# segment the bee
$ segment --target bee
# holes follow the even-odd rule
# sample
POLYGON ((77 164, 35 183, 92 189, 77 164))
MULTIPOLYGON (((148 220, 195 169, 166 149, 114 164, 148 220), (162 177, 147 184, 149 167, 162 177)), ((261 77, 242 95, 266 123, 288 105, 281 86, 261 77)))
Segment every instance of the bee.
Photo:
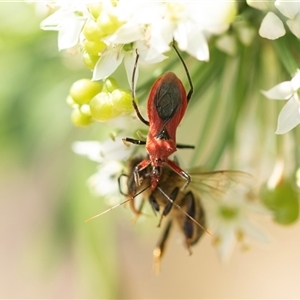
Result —
MULTIPOLYGON (((198 242, 205 232, 210 234, 206 227, 207 226, 205 209, 202 201, 204 197, 209 199, 214 197, 221 198, 227 190, 242 182, 247 183, 252 176, 246 172, 228 170, 224 171, 203 172, 200 167, 188 170, 192 178, 191 184, 185 189, 181 189, 184 179, 179 174, 175 172, 167 165, 163 167, 157 187, 153 191, 151 188, 151 165, 140 172, 140 185, 137 184, 134 178, 134 167, 143 159, 143 157, 131 159, 128 163, 127 174, 120 177, 125 176, 127 179, 127 193, 122 192, 120 181, 119 182, 120 192, 127 197, 131 208, 137 218, 143 214, 144 203, 148 201, 155 215, 160 214, 158 225, 160 227, 164 218, 164 227, 161 235, 153 252, 154 264, 154 270, 157 274, 160 269, 160 263, 165 251, 168 239, 172 228, 176 225, 182 233, 184 240, 184 244, 190 254, 192 254, 191 247, 198 242), (137 195, 142 195, 142 199, 137 208, 137 195)), ((177 159, 174 163, 178 164, 177 159)))
MULTIPOLYGON (((190 189, 182 190, 180 185, 184 179, 170 168, 166 165, 163 169, 162 175, 159 181, 159 184, 155 190, 151 190, 151 166, 143 170, 141 174, 141 185, 137 185, 134 179, 133 168, 142 159, 136 158, 129 161, 128 168, 127 183, 127 187, 128 193, 124 193, 120 188, 121 193, 131 199, 130 203, 130 207, 137 217, 142 214, 142 208, 147 198, 155 215, 161 212, 158 228, 161 225, 163 218, 169 217, 176 220, 185 235, 187 248, 190 252, 190 246, 197 242, 205 230, 205 219, 204 214, 199 197, 190 189), (136 208, 135 203, 136 195, 142 194, 143 198, 140 206, 136 208), (174 205, 176 209, 172 209, 174 205)), ((164 235, 166 240, 166 235, 172 222, 167 226, 164 235)), ((164 240, 162 240, 162 244, 164 244, 164 240)))
MULTIPOLYGON (((222 201, 227 191, 235 188, 235 185, 240 185, 248 186, 253 183, 253 177, 248 173, 240 171, 228 170, 223 170, 208 172, 204 172, 202 168, 198 167, 188 170, 191 175, 192 180, 190 185, 184 189, 181 188, 185 179, 167 165, 163 166, 160 178, 154 191, 151 187, 152 166, 151 165, 141 170, 139 183, 135 182, 134 169, 137 164, 145 159, 143 157, 129 159, 128 163, 126 173, 121 174, 118 180, 120 193, 127 199, 85 221, 87 222, 104 214, 128 202, 131 209, 135 215, 135 222, 144 212, 144 205, 148 202, 155 215, 159 215, 158 228, 163 224, 164 228, 153 252, 154 264, 154 269, 155 273, 159 273, 161 260, 165 252, 166 247, 171 230, 176 224, 181 232, 184 239, 184 244, 189 253, 192 254, 191 247, 195 245, 201 238, 205 232, 211 235, 207 228, 207 213, 204 203, 208 201, 222 201), (141 195, 141 201, 136 201, 141 195), (124 184, 127 190, 124 193, 124 184), (121 179, 125 177, 125 181, 121 179)), ((176 157, 173 162, 179 165, 176 157)))

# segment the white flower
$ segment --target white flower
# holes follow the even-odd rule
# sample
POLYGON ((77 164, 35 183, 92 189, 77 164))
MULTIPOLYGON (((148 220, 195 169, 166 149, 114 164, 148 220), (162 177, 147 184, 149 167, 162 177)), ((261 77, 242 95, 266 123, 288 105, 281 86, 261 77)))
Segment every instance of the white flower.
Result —
POLYGON ((122 196, 119 190, 118 179, 124 169, 124 165, 119 161, 109 161, 105 163, 98 166, 98 171, 89 178, 87 182, 88 185, 94 195, 104 197, 107 201, 109 205, 113 205, 119 202, 122 196))
POLYGON ((174 38, 177 43, 180 50, 185 51, 199 60, 209 61, 209 53, 207 41, 208 36, 212 34, 219 34, 225 31, 228 27, 233 15, 235 14, 235 1, 217 1, 217 6, 215 2, 207 1, 179 2, 169 2, 165 4, 164 9, 161 16, 150 25, 150 44, 160 52, 164 52, 169 50, 171 41, 174 38))
MULTIPOLYGON (((136 49, 140 57, 140 62, 151 63, 156 63, 162 61, 167 57, 160 53, 158 53, 155 49, 148 47, 144 42, 138 41, 132 46, 133 50, 124 50, 124 45, 113 45, 107 48, 101 55, 98 61, 95 66, 93 73, 93 80, 98 80, 103 79, 109 76, 117 69, 120 64, 124 61, 125 68, 129 85, 131 85, 132 75, 136 58, 136 49)), ((138 77, 138 68, 136 71, 135 81, 138 77)))
POLYGON ((58 10, 41 22, 40 27, 44 30, 53 30, 58 31, 58 46, 59 50, 68 49, 73 47, 77 45, 79 41, 80 34, 84 24, 87 18, 88 13, 86 5, 80 1, 72 1, 74 2, 66 1, 61 1, 61 6, 58 10))
POLYGON ((284 26, 282 22, 278 16, 272 12, 268 12, 268 13, 263 20, 259 29, 259 32, 260 36, 269 39, 273 40, 278 38, 284 36, 286 32, 284 28, 284 26))
POLYGON ((276 0, 275 3, 276 8, 285 16, 290 19, 294 19, 297 14, 299 14, 300 10, 300 3, 299 1, 283 0, 276 0))
POLYGON ((86 156, 91 160, 99 163, 97 172, 88 179, 88 185, 93 193, 98 196, 101 196, 109 199, 112 205, 112 200, 120 200, 120 195, 118 187, 118 178, 124 168, 124 162, 132 155, 133 147, 126 146, 122 141, 120 137, 118 137, 113 140, 108 140, 101 143, 97 141, 75 142, 72 147, 75 153, 86 156))
POLYGON ((276 8, 286 17, 290 20, 285 21, 287 25, 293 34, 298 38, 300 38, 300 2, 298 1, 297 1, 276 0, 275 3, 276 8))
POLYGON ((124 160, 130 156, 132 149, 123 143, 120 137, 119 137, 114 140, 109 140, 102 142, 95 141, 75 142, 72 147, 73 151, 78 154, 86 156, 91 160, 100 163, 104 163, 108 161, 115 160, 120 161, 124 160))
POLYGON ((298 70, 295 75, 291 80, 292 81, 287 81, 280 83, 267 91, 261 91, 267 98, 272 99, 283 100, 287 100, 287 102, 279 114, 277 127, 276 134, 283 134, 289 131, 295 127, 300 123, 300 102, 298 94, 300 87, 300 70, 298 70))
POLYGON ((265 11, 268 10, 272 9, 274 2, 275 1, 262 1, 252 0, 248 0, 246 1, 248 5, 254 8, 265 11))
POLYGON ((118 134, 111 139, 106 140, 102 142, 94 141, 75 142, 72 146, 73 151, 78 154, 88 157, 91 160, 99 163, 97 172, 88 179, 88 185, 94 194, 100 196, 105 197, 110 200, 110 204, 115 204, 111 201, 120 201, 120 194, 118 184, 118 178, 121 174, 128 159, 134 154, 139 156, 139 151, 143 151, 143 155, 145 150, 144 146, 125 144, 121 139, 127 137, 132 137, 133 134, 141 128, 141 123, 139 120, 133 119, 128 122, 128 117, 123 116, 111 121, 110 124, 118 134))
POLYGON ((260 214, 269 214, 264 207, 248 198, 245 192, 246 192, 244 188, 240 187, 239 189, 229 190, 225 196, 220 199, 202 199, 205 209, 209 228, 214 238, 218 253, 221 259, 225 261, 229 258, 237 242, 241 242, 243 246, 247 246, 246 239, 249 237, 260 242, 265 242, 269 240, 267 234, 257 225, 250 219, 255 215, 260 214))
MULTIPOLYGON (((107 49, 101 54, 94 70, 93 79, 102 79, 112 74, 123 61, 129 78, 132 72, 136 49, 140 55, 141 62, 150 63, 157 63, 166 58, 164 53, 169 51, 173 38, 177 42, 179 49, 188 53, 200 60, 209 60, 208 38, 213 34, 220 34, 227 30, 236 12, 236 1, 219 0, 215 1, 178 1, 174 2, 154 1, 135 1, 119 0, 112 5, 112 1, 103 1, 100 15, 94 22, 101 32, 101 25, 113 31, 98 38, 107 45, 107 49), (102 16, 112 16, 110 25, 100 18, 102 16)), ((55 1, 62 7, 52 15, 42 22, 41 27, 47 30, 57 30, 59 34, 58 44, 60 49, 66 49, 75 46, 79 40, 84 41, 84 33, 80 36, 85 21, 89 24, 90 19, 95 17, 90 14, 87 6, 91 1, 55 1)))
POLYGON ((257 9, 265 11, 269 11, 263 20, 259 29, 259 33, 262 37, 273 40, 285 35, 286 31, 285 31, 283 23, 279 16, 275 14, 275 8, 285 17, 289 19, 286 22, 286 23, 290 30, 296 37, 300 38, 300 2, 298 1, 283 0, 269 1, 263 1, 247 0, 247 4, 257 9))

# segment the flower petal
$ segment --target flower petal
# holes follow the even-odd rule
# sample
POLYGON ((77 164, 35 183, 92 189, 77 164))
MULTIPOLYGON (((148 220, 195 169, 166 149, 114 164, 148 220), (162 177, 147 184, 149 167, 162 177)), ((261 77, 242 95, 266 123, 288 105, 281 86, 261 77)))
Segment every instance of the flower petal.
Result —
POLYGON ((177 41, 179 49, 185 51, 199 60, 204 61, 209 61, 209 50, 206 38, 202 31, 201 31, 195 26, 190 23, 186 23, 184 24, 180 24, 174 33, 174 39, 177 41))
POLYGON ((140 56, 140 60, 143 62, 150 64, 157 63, 162 61, 168 57, 164 55, 159 52, 154 48, 150 46, 144 41, 137 41, 136 43, 136 47, 140 56))
POLYGON ((170 48, 169 44, 171 43, 173 35, 175 28, 175 24, 174 24, 166 19, 162 19, 155 22, 151 24, 151 26, 149 30, 150 41, 149 42, 151 48, 153 48, 160 53, 163 53, 169 50, 170 48))
POLYGON ((300 16, 298 16, 293 20, 287 20, 286 23, 292 33, 299 39, 300 39, 300 16))
POLYGON ((232 224, 230 225, 228 224, 223 227, 225 228, 220 229, 217 236, 220 240, 220 244, 217 244, 217 251, 222 261, 224 262, 228 261, 236 243, 235 230, 234 226, 232 224))
MULTIPOLYGON (((127 76, 127 78, 130 88, 132 84, 132 79, 133 71, 136 59, 135 55, 132 55, 132 53, 127 53, 124 58, 124 64, 127 76)), ((137 81, 139 73, 139 71, 138 66, 135 71, 134 86, 136 86, 137 81)))
POLYGON ((138 40, 142 38, 143 34, 141 28, 137 23, 132 22, 130 23, 126 23, 119 28, 113 35, 105 39, 111 43, 120 44, 127 44, 138 40))
POLYGON ((277 127, 276 134, 283 134, 289 131, 295 127, 300 123, 299 102, 296 95, 295 95, 287 102, 281 111, 278 118, 278 123, 277 127))
POLYGON ((261 10, 268 10, 270 5, 268 1, 262 1, 252 0, 248 0, 246 1, 248 5, 254 8, 261 10))
POLYGON ((63 20, 66 13, 66 10, 62 8, 61 8, 49 16, 40 23, 40 28, 43 30, 58 30, 60 22, 63 20))
POLYGON ((290 98, 294 93, 293 85, 292 85, 291 81, 285 81, 275 86, 269 90, 267 91, 261 91, 267 98, 271 99, 282 100, 286 100, 290 98))
POLYGON ((262 22, 259 31, 260 36, 269 39, 273 40, 285 35, 286 31, 285 30, 282 22, 279 18, 278 16, 271 12, 269 12, 265 17, 262 22))
POLYGON ((297 70, 296 74, 294 76, 291 81, 292 87, 295 92, 299 89, 300 89, 300 70, 297 70))
POLYGON ((60 24, 60 28, 58 36, 58 46, 59 50, 68 49, 73 47, 78 44, 80 33, 85 22, 85 20, 77 17, 73 14, 68 17, 65 18, 60 24))
POLYGON ((270 242, 271 238, 270 237, 265 230, 264 230, 257 224, 245 218, 242 223, 241 226, 241 233, 242 231, 245 235, 250 237, 257 241, 262 242, 270 242))
POLYGON ((216 47, 220 50, 224 52, 229 55, 235 55, 237 52, 237 44, 236 39, 233 35, 225 34, 223 35, 221 35, 216 41, 216 47))
POLYGON ((276 0, 274 4, 279 11, 285 16, 290 19, 293 19, 297 14, 300 10, 300 5, 299 1, 294 1, 288 0, 290 1, 282 0, 276 0))
POLYGON ((96 64, 93 72, 93 76, 92 80, 99 80, 107 77, 111 75, 117 68, 121 63, 125 54, 123 50, 122 52, 118 46, 117 49, 114 48, 107 51, 102 54, 100 58, 96 64))
POLYGON ((74 142, 72 146, 72 150, 77 154, 87 156, 90 160, 94 161, 99 162, 99 163, 104 161, 104 159, 100 154, 104 149, 103 145, 100 142, 96 141, 89 141, 81 142, 77 141, 79 142, 74 142))

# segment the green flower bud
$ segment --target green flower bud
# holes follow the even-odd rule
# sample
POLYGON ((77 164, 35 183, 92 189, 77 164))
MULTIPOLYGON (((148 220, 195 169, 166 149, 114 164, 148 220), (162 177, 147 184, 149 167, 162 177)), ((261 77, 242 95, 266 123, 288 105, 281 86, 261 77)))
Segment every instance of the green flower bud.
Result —
POLYGON ((102 10, 102 3, 100 2, 95 2, 88 4, 88 7, 89 11, 93 18, 97 19, 99 16, 102 10))
POLYGON ((93 122, 93 121, 92 117, 81 113, 80 109, 79 108, 75 108, 72 112, 71 117, 72 122, 75 126, 80 127, 86 127, 92 124, 93 122))
POLYGON ((120 113, 115 107, 113 104, 112 95, 111 93, 103 92, 102 92, 98 94, 91 100, 90 104, 90 108, 91 114, 95 120, 99 121, 100 122, 105 122, 110 120, 118 116, 120 113))
POLYGON ((94 96, 100 92, 101 92, 103 86, 102 83, 96 82, 97 81, 92 81, 89 79, 81 79, 75 82, 74 82, 70 89, 69 94, 75 103, 80 104, 80 105, 89 103, 94 96))
POLYGON ((90 41, 86 39, 83 43, 83 47, 84 51, 88 53, 88 54, 92 56, 97 56, 99 59, 99 54, 106 48, 106 44, 104 42, 100 41, 90 41))
POLYGON ((132 96, 130 92, 122 89, 117 89, 112 92, 112 96, 114 105, 118 111, 122 114, 128 114, 132 112, 133 112, 134 109, 132 103, 132 96))
POLYGON ((117 89, 118 89, 118 85, 116 80, 114 78, 110 77, 106 78, 103 84, 103 88, 102 91, 104 92, 108 92, 110 93, 117 89))
POLYGON ((103 11, 102 12, 97 19, 97 24, 101 29, 103 36, 104 37, 113 34, 123 23, 119 21, 117 17, 113 15, 107 13, 103 11))

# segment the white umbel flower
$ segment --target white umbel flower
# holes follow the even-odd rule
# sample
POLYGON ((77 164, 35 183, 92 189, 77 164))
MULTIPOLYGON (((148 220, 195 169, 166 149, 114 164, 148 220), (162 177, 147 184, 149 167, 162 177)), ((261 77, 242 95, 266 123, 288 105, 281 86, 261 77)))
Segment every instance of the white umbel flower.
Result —
POLYGON ((286 81, 278 84, 269 90, 267 91, 261 91, 265 96, 270 99, 281 100, 286 100, 287 102, 279 114, 277 127, 276 134, 283 134, 289 131, 295 127, 300 123, 300 102, 298 92, 300 88, 300 70, 298 70, 294 76, 290 81, 286 81))

